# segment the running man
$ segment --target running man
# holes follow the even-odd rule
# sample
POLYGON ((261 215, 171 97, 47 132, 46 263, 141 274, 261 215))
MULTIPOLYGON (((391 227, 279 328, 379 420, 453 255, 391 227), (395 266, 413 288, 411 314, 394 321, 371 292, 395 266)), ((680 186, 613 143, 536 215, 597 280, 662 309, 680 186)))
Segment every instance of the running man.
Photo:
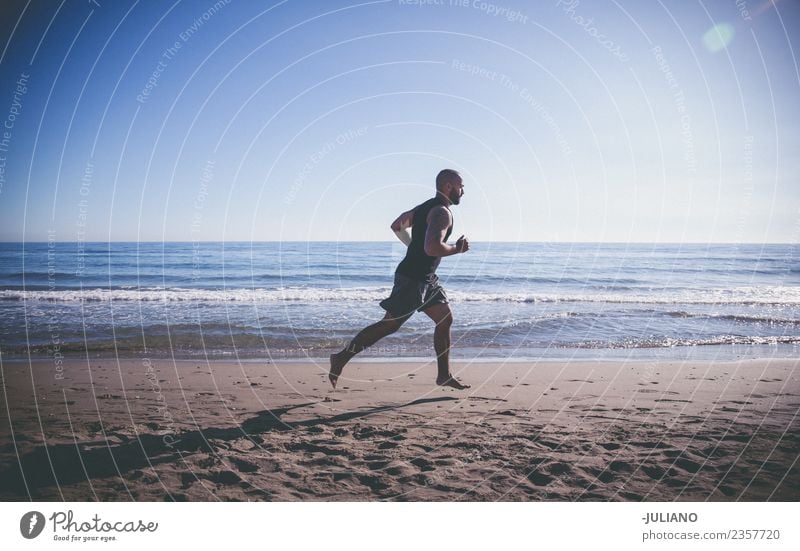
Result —
POLYGON ((437 355, 438 371, 436 384, 462 390, 470 387, 455 379, 449 371, 450 329, 453 318, 447 297, 435 273, 442 257, 468 252, 470 242, 462 235, 453 246, 446 243, 453 229, 453 217, 449 207, 460 203, 464 188, 460 175, 453 169, 444 169, 437 176, 435 197, 402 214, 391 224, 391 228, 402 242, 408 247, 406 255, 396 269, 393 288, 390 297, 380 302, 380 306, 387 312, 381 321, 362 329, 343 350, 330 356, 329 382, 335 387, 345 365, 358 353, 374 344, 382 338, 397 331, 417 310, 423 312, 435 322, 434 347, 437 355))

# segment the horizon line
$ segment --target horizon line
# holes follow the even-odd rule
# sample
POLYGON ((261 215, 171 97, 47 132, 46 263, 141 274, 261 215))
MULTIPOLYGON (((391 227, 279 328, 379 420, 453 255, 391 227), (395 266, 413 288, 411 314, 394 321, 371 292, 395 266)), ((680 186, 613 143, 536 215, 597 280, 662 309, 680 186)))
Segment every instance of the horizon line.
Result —
MULTIPOLYGON (((625 244, 634 245, 767 245, 800 245, 800 242, 782 241, 761 242, 757 241, 563 241, 559 240, 541 241, 513 241, 500 240, 496 241, 470 241, 474 243, 521 244, 608 244, 621 245, 625 244)), ((123 240, 96 241, 92 240, 70 241, 54 240, 52 242, 67 244, 75 243, 92 244, 185 244, 204 243, 211 244, 228 243, 235 244, 248 243, 255 244, 280 243, 393 243, 398 241, 389 239, 387 240, 340 240, 336 241, 326 240, 141 240, 137 241, 123 240)), ((0 240, 0 244, 47 244, 51 242, 46 240, 34 240, 16 241, 0 240)))

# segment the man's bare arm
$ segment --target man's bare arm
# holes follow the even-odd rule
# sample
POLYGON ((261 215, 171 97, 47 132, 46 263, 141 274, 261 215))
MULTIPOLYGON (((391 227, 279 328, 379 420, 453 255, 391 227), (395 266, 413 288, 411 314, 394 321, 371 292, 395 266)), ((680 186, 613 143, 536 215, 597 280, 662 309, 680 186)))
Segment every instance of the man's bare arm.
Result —
POLYGON ((400 241, 409 247, 411 240, 411 236, 408 230, 413 224, 413 209, 403 213, 391 224, 391 228, 400 241))
POLYGON ((451 224, 451 214, 449 210, 443 206, 439 206, 434 208, 429 212, 427 220, 428 225, 424 245, 425 253, 430 256, 443 257, 465 252, 469 249, 468 241, 463 236, 457 241, 456 245, 449 245, 445 242, 445 238, 447 231, 451 224))

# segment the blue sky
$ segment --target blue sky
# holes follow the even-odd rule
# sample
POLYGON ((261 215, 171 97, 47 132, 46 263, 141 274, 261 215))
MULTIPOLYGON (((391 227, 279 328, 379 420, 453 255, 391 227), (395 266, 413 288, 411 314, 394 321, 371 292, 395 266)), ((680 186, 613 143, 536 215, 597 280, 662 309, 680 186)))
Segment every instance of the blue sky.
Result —
POLYGON ((83 1, 3 3, 0 104, 5 133, 0 152, 0 241, 204 240, 392 240, 389 223, 404 210, 430 197, 437 171, 448 166, 463 172, 466 188, 463 203, 454 210, 457 232, 477 241, 766 242, 798 242, 800 235, 800 120, 797 54, 800 7, 797 2, 733 2, 467 1, 411 2, 277 1, 262 3, 238 1, 83 1))

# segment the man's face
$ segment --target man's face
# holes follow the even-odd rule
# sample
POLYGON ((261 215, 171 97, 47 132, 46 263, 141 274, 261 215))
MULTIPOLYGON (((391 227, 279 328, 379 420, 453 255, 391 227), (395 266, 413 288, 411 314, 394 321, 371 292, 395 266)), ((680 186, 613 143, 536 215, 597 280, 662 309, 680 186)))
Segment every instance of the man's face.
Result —
POLYGON ((457 205, 460 203, 460 199, 464 193, 464 186, 461 180, 457 182, 452 182, 449 184, 450 188, 448 195, 448 198, 452 204, 457 205))

